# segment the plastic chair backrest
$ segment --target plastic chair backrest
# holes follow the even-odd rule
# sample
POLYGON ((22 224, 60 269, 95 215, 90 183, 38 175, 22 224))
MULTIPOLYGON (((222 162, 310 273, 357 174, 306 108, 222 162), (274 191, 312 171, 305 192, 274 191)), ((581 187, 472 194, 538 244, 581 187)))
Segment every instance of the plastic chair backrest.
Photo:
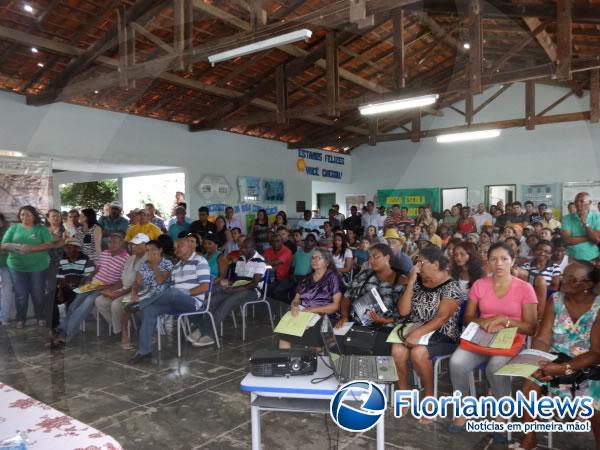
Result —
POLYGON ((210 303, 212 298, 212 294, 214 286, 214 278, 211 276, 210 278, 208 291, 206 292, 205 297, 204 307, 203 310, 208 311, 210 306, 210 303))

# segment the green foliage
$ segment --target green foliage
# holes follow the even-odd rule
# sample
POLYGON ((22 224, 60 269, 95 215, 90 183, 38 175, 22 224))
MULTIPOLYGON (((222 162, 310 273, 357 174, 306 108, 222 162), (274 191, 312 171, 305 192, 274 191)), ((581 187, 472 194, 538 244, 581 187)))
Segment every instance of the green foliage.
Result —
POLYGON ((60 192, 61 202, 63 206, 80 209, 87 208, 92 208, 97 211, 101 211, 104 205, 115 200, 118 194, 118 187, 117 180, 113 179, 109 180, 66 184, 60 186, 60 192))

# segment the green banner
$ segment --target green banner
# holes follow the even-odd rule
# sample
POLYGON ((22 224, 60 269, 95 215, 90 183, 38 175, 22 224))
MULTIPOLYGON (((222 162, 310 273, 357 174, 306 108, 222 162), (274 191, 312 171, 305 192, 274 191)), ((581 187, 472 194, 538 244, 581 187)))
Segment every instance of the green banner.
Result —
POLYGON ((416 218, 418 214, 418 208, 431 203, 433 212, 440 212, 440 188, 416 188, 414 189, 386 189, 377 191, 377 206, 384 206, 388 208, 395 204, 408 208, 408 216, 416 218))

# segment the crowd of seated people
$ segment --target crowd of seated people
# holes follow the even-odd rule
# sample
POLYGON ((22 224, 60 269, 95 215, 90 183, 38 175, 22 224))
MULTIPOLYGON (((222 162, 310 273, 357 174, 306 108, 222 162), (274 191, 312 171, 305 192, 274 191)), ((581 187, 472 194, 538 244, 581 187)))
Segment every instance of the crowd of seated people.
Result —
MULTIPOLYGON (((134 363, 150 359, 157 320, 163 314, 204 312, 209 288, 213 286, 210 312, 217 328, 237 307, 261 297, 266 287, 266 272, 271 271, 268 300, 289 305, 293 316, 301 308, 329 317, 338 328, 350 321, 375 331, 371 352, 393 356, 399 377, 398 388, 409 388, 409 367, 413 367, 427 395, 433 395, 432 358, 448 355, 452 389, 468 394, 468 374, 483 365, 492 396, 511 395, 510 378, 494 375, 511 357, 478 354, 458 346, 462 328, 473 321, 489 333, 514 326, 522 338, 531 337, 533 348, 558 351, 571 357, 568 363, 552 363, 539 368, 536 378, 545 379, 600 362, 597 314, 600 304, 596 290, 600 277, 600 213, 592 209, 589 194, 579 193, 560 222, 544 203, 535 208, 533 202, 491 205, 487 212, 483 203, 474 208, 458 204, 438 215, 429 205, 420 208, 416 218, 410 218, 408 209, 394 204, 387 211, 369 201, 361 213, 354 205, 346 218, 334 204, 322 225, 307 210, 293 228, 282 210, 272 219, 261 209, 245 234, 231 207, 212 221, 207 207, 198 208, 198 220, 190 221, 184 197, 177 196, 170 218, 160 217, 151 202, 130 212, 127 221, 119 203, 108 203, 100 219, 93 209, 72 210, 63 215, 53 209, 44 217, 31 205, 20 208, 17 223, 10 225, 1 217, 2 252, 0 256, 0 324, 7 324, 11 301, 16 307, 16 328, 26 326, 28 301, 31 297, 38 326, 49 328, 50 346, 63 346, 75 337, 94 306, 118 336, 124 349, 132 348, 127 326, 132 317, 141 321, 134 363), (377 289, 386 311, 371 310, 362 318, 352 306, 373 289, 377 289), (404 321, 414 324, 399 343, 389 344, 386 339, 392 327, 404 321), (425 345, 419 342, 424 335, 431 335, 425 345)), ((192 316, 187 340, 196 348, 215 344, 215 329, 205 315, 192 316)), ((317 324, 301 338, 278 334, 280 348, 301 345, 321 347, 317 324)), ((594 397, 597 410, 600 386, 592 380, 580 388, 594 397)), ((529 434, 520 443, 525 450, 535 447, 535 435, 529 434)), ((449 428, 453 433, 464 430, 464 419, 456 418, 449 428)), ((600 423, 598 412, 592 422, 597 441, 600 423)), ((523 388, 527 392, 539 387, 529 382, 523 388)), ((495 439, 500 442, 507 436, 497 435, 495 439)))

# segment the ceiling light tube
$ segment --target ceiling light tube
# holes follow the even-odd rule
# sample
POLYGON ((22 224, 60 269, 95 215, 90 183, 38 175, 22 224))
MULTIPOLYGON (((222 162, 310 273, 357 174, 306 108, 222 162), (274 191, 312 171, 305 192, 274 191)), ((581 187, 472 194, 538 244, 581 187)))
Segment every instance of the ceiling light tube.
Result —
POLYGON ((261 51, 298 41, 309 39, 312 35, 312 31, 308 29, 302 29, 271 38, 243 46, 212 55, 208 57, 208 61, 212 66, 216 63, 237 57, 242 56, 261 51))
POLYGON ((432 95, 428 95, 405 99, 391 101, 373 104, 369 104, 358 107, 361 115, 370 115, 402 110, 411 109, 431 105, 435 103, 439 97, 436 93, 432 95))
POLYGON ((457 142, 468 141, 498 137, 500 134, 500 129, 489 129, 491 130, 486 130, 467 132, 449 134, 441 135, 437 137, 437 143, 448 143, 457 142))

